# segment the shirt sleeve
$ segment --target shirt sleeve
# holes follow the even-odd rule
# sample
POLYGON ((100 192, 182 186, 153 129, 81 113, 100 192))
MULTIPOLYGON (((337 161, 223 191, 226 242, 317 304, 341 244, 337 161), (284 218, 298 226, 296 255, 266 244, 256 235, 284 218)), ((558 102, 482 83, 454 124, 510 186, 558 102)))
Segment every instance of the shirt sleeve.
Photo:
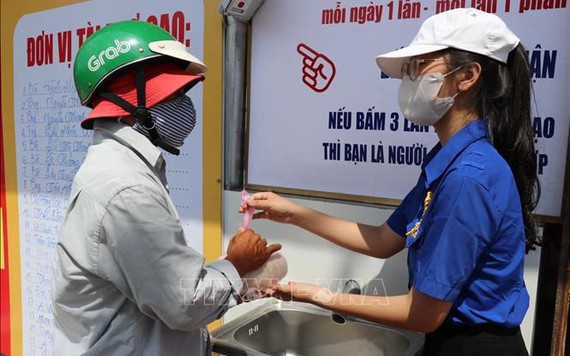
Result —
POLYGON ((412 285, 419 291, 440 300, 453 301, 457 298, 461 290, 469 280, 477 266, 477 261, 494 236, 499 222, 499 214, 488 190, 472 178, 456 174, 450 174, 441 184, 435 193, 423 221, 418 238, 410 248, 411 257, 410 262, 414 271, 412 285))
POLYGON ((421 196, 422 192, 422 183, 418 183, 406 196, 400 204, 389 217, 387 221, 388 226, 395 232, 405 238, 407 230, 407 225, 418 213, 422 206, 423 197, 421 196))
POLYGON ((236 304, 235 296, 241 288, 241 283, 238 273, 229 261, 222 260, 216 261, 208 266, 204 266, 204 257, 186 244, 182 227, 177 217, 170 211, 168 197, 163 196, 163 191, 140 185, 126 189, 115 196, 107 208, 107 212, 102 222, 101 235, 101 244, 108 248, 100 250, 98 265, 105 276, 117 286, 127 298, 137 305, 141 311, 151 318, 159 319, 172 329, 181 330, 193 330, 206 325, 219 317, 231 306, 236 304), (104 254, 108 249, 108 257, 104 254))

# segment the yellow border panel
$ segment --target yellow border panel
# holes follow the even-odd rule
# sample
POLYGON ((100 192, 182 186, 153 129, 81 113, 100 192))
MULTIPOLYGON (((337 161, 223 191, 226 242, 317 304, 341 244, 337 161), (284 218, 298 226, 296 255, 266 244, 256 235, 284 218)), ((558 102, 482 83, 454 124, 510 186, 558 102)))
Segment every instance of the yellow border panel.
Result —
MULTIPOLYGON (((223 68, 222 63, 223 54, 222 23, 221 15, 216 10, 217 2, 204 0, 205 27, 204 32, 204 61, 208 67, 204 84, 203 124, 203 250, 207 263, 219 257, 222 251, 222 223, 221 219, 222 201, 222 75, 223 68)), ((210 331, 222 325, 219 320, 209 324, 210 331)))
POLYGON ((219 257, 222 251, 221 206, 222 189, 221 185, 222 179, 222 19, 216 8, 217 2, 204 0, 205 19, 204 40, 204 61, 208 67, 204 84, 203 127, 203 231, 203 251, 207 261, 211 261, 219 257))

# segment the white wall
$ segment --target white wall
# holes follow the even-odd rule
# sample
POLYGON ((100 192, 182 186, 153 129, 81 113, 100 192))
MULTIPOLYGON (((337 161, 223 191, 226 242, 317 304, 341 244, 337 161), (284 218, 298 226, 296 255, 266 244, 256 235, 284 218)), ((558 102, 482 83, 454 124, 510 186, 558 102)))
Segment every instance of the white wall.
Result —
MULTIPOLYGON (((405 250, 388 260, 377 259, 346 250, 294 226, 279 224, 264 220, 253 220, 250 226, 271 243, 282 243, 282 253, 287 259, 289 267, 288 273, 283 282, 291 280, 324 285, 326 279, 331 282, 332 289, 336 289, 339 285, 338 281, 349 278, 360 280, 363 290, 368 285, 374 285, 379 293, 384 286, 387 296, 407 293, 407 275, 406 258, 407 254, 405 250)), ((359 205, 343 204, 320 200, 291 199, 296 202, 335 216, 370 224, 382 224, 393 210, 359 205)), ((528 350, 531 348, 535 301, 540 253, 536 251, 528 256, 525 268, 525 280, 531 296, 531 306, 521 327, 528 350)), ((242 215, 238 213, 240 198, 239 192, 223 191, 223 226, 224 236, 223 245, 227 246, 229 240, 241 225, 242 215)), ((264 301, 263 300, 237 306, 226 313, 223 320, 227 322, 241 315, 264 301)))

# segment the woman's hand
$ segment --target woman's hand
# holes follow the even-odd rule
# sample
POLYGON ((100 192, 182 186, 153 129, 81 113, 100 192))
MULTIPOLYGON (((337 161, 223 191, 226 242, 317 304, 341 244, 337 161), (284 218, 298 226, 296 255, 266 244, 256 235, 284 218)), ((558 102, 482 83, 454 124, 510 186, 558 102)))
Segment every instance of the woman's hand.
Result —
POLYGON ((254 214, 252 219, 267 219, 281 223, 294 224, 297 212, 302 208, 298 205, 278 195, 271 192, 259 192, 251 195, 247 200, 246 205, 240 206, 239 211, 240 213, 244 213, 249 206, 261 211, 254 214))
POLYGON ((292 301, 305 302, 323 306, 332 302, 336 296, 336 293, 334 293, 328 289, 317 285, 292 282, 290 282, 286 285, 277 285, 273 286, 272 292, 268 294, 279 299, 287 301, 292 301))

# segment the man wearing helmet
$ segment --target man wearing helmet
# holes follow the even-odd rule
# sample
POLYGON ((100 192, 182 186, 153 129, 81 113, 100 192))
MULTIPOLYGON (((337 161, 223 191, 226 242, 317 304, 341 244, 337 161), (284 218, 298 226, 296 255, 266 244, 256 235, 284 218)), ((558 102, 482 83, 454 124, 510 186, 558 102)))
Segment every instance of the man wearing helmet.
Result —
POLYGON ((260 267, 272 253, 280 249, 280 244, 267 245, 267 241, 249 229, 236 234, 229 243, 226 257, 204 266, 204 256, 186 245, 183 230, 167 188, 164 159, 159 147, 175 155, 195 125, 195 112, 191 99, 183 93, 204 79, 205 65, 191 54, 167 32, 152 24, 136 21, 123 21, 106 26, 89 37, 78 51, 74 65, 74 80, 81 104, 93 109, 81 123, 82 128, 93 130, 93 142, 74 180, 54 259, 52 294, 55 325, 55 355, 206 355, 210 353, 209 337, 205 326, 222 315, 230 307, 237 304, 242 286, 241 276, 260 267))

